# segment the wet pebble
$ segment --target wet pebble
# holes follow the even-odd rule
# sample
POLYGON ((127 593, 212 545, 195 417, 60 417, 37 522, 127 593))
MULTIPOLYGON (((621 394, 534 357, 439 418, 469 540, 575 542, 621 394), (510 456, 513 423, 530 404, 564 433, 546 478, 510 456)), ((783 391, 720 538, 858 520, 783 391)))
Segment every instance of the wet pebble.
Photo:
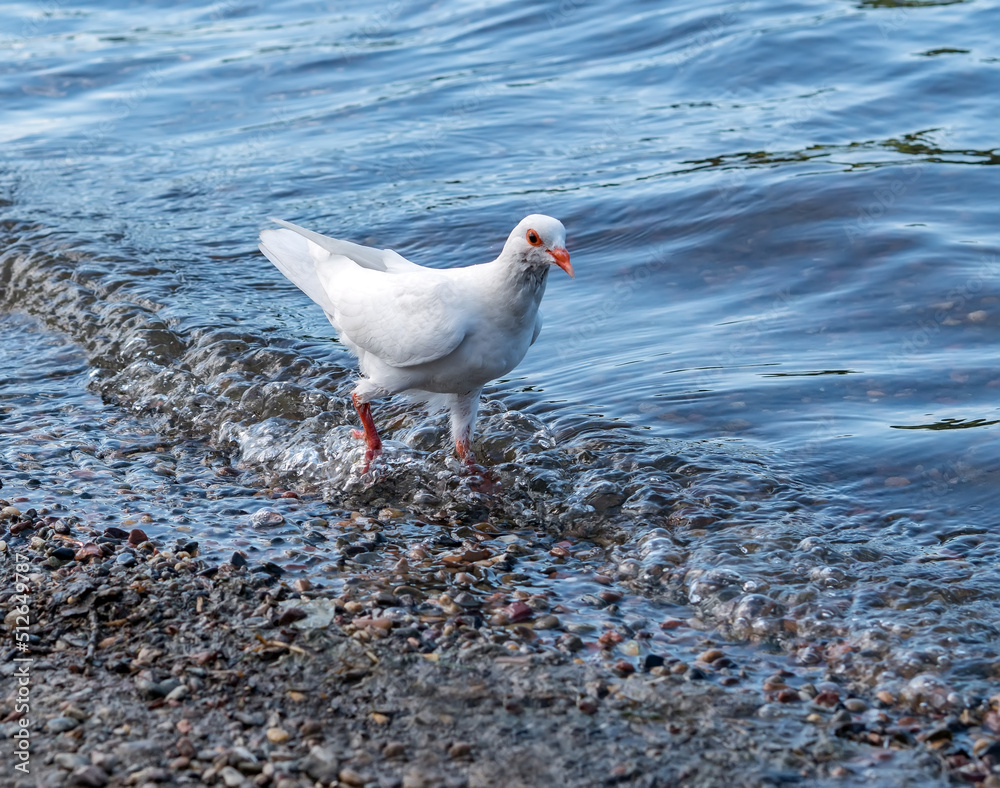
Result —
POLYGON ((256 527, 272 527, 280 525, 285 522, 285 518, 281 513, 271 509, 261 509, 254 513, 250 518, 251 524, 256 527))
POLYGON ((528 620, 534 615, 534 610, 525 603, 521 601, 515 601, 502 609, 502 613, 510 623, 517 623, 528 620))
POLYGON ((128 535, 127 543, 131 546, 135 547, 148 541, 148 538, 144 531, 140 529, 132 529, 128 535))
POLYGON ((553 615, 545 615, 540 617, 534 622, 533 627, 536 630, 549 630, 558 628, 560 624, 559 619, 553 615))
POLYGON ((647 672, 655 668, 663 667, 665 664, 665 658, 657 654, 647 654, 643 664, 644 668, 647 672))
POLYGON ((67 562, 73 560, 75 553, 73 548, 66 546, 56 547, 51 553, 50 556, 61 561, 67 562))

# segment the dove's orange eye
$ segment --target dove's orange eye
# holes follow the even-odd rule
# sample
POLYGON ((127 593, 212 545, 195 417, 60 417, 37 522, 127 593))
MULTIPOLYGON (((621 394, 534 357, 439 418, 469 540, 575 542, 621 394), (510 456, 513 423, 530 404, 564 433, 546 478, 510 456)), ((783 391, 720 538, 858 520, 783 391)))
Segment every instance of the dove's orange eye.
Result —
POLYGON ((540 246, 542 242, 540 237, 534 229, 529 229, 526 234, 526 238, 531 245, 536 246, 540 246))

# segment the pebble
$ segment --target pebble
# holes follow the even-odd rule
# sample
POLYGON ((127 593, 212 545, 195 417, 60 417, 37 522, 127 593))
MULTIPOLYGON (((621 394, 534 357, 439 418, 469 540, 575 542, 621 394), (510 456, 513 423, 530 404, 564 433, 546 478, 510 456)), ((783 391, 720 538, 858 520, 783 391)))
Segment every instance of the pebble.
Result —
POLYGON ((140 529, 132 529, 128 535, 127 543, 131 546, 135 547, 149 540, 144 531, 140 529))
POLYGON ((284 516, 280 513, 271 509, 261 509, 254 513, 250 518, 252 525, 259 527, 271 527, 283 524, 285 520, 284 516))
POLYGON ((411 769, 404 774, 402 782, 402 788, 430 788, 441 784, 440 775, 430 773, 417 769, 411 769))
POLYGON ((844 701, 844 705, 846 709, 854 713, 860 713, 866 711, 868 708, 868 704, 863 700, 859 698, 850 698, 844 701))
POLYGON ((360 788, 369 782, 369 778, 349 767, 342 768, 338 775, 339 781, 344 784, 356 788, 360 788))
POLYGON ((725 656, 724 652, 721 650, 716 648, 712 648, 702 652, 697 659, 702 662, 710 664, 720 659, 725 656))
POLYGON ((0 519, 13 519, 18 517, 22 514, 19 509, 13 506, 7 506, 0 509, 0 519))
POLYGON ((247 782, 245 776, 235 768, 231 766, 224 766, 217 774, 228 788, 237 788, 247 782))
POLYGON ((302 770, 312 778, 321 782, 328 783, 338 778, 339 770, 339 760, 337 752, 333 748, 316 745, 312 747, 306 757, 302 762, 302 770))
POLYGON ((169 782, 172 778, 168 770, 160 767, 148 767, 132 773, 127 780, 130 784, 142 786, 145 783, 156 783, 169 782))
POLYGON ((534 615, 534 611, 526 603, 519 601, 515 601, 502 609, 502 612, 510 623, 517 623, 525 621, 529 619, 534 615))
POLYGON ((72 786, 78 786, 82 788, 101 788, 107 784, 108 780, 108 775, 104 770, 95 765, 89 765, 75 769, 70 776, 68 784, 72 786))
POLYGON ((78 753, 57 753, 54 757, 54 762, 62 769, 70 771, 81 767, 90 766, 90 759, 78 753))
POLYGON ((300 735, 305 737, 309 736, 313 736, 321 732, 322 726, 317 720, 304 720, 300 726, 299 731, 300 735))
POLYGON ((836 706, 839 702, 839 696, 836 692, 828 691, 821 692, 812 699, 812 703, 813 703, 819 706, 830 707, 836 706))
POLYGON ((86 561, 90 559, 99 559, 103 557, 103 554, 99 545, 95 543, 90 542, 85 544, 76 551, 75 558, 78 561, 86 561))
POLYGON ((290 736, 290 733, 282 728, 278 727, 272 727, 267 729, 266 736, 269 741, 275 744, 281 744, 289 740, 290 736))
POLYGON ((452 743, 448 750, 448 756, 452 759, 461 759, 470 756, 472 749, 472 744, 468 742, 459 741, 452 743))
POLYGON ((58 560, 66 562, 73 560, 75 553, 74 549, 67 546, 55 548, 50 555, 58 560))
POLYGON ((62 716, 52 718, 48 720, 45 726, 47 731, 51 733, 62 733, 71 730, 79 725, 79 721, 71 717, 62 716))
POLYGON ((571 633, 580 634, 588 634, 594 632, 597 627, 593 624, 589 623, 573 622, 574 623, 567 624, 565 628, 571 633))
POLYGON ((386 743, 382 750, 383 758, 390 759, 402 757, 405 753, 406 747, 402 742, 396 741, 391 741, 386 743))
POLYGON ((560 624, 559 619, 553 615, 545 615, 540 617, 534 622, 533 627, 536 630, 549 630, 558 628, 560 624))

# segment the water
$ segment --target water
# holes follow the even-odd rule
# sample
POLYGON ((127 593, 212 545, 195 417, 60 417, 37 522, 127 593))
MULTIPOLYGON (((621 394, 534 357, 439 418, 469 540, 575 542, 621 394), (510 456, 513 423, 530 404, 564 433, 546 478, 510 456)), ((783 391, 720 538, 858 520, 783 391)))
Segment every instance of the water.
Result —
MULTIPOLYGON (((996 126, 991 98, 1000 88, 996 9, 988 4, 847 2, 618 4, 615 9, 565 0, 546 4, 180 4, 14 4, 0 9, 2 263, 5 496, 36 479, 53 505, 80 507, 71 475, 89 467, 94 526, 131 517, 112 493, 124 483, 143 496, 148 529, 174 539, 191 532, 221 556, 234 549, 339 583, 361 571, 344 552, 349 510, 365 505, 405 509, 383 560, 405 553, 408 541, 442 539, 451 519, 468 528, 488 515, 544 545, 568 533, 582 544, 578 578, 605 571, 630 592, 635 616, 674 610, 725 636, 797 654, 814 642, 854 648, 851 680, 898 689, 928 676, 967 699, 991 692, 998 677, 1000 549, 996 515, 1000 242, 995 220, 996 126), (442 267, 491 259, 516 221, 537 210, 564 221, 577 278, 550 277, 542 336, 510 378, 488 388, 478 451, 495 466, 506 492, 491 499, 451 473, 442 422, 391 404, 375 408, 390 441, 381 481, 373 487, 356 474, 361 449, 351 437, 351 363, 321 313, 257 253, 254 238, 272 215, 442 267), (247 517, 265 504, 288 514, 279 532, 255 531, 247 517), (269 498, 267 485, 313 491, 301 500, 269 498), (234 464, 244 476, 220 482, 217 472, 234 464), (142 448, 116 455, 108 440, 142 448)), ((585 579, 561 585, 539 569, 516 583, 572 601, 594 591, 585 579)), ((497 531, 460 536, 502 550, 497 531)))

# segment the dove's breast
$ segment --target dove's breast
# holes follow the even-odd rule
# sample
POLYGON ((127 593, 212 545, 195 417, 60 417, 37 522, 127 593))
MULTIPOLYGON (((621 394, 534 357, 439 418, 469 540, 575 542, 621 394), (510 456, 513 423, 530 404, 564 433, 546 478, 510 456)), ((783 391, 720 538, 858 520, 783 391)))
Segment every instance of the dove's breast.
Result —
POLYGON ((487 266, 458 269, 463 272, 455 277, 449 300, 452 307, 460 306, 463 316, 463 337, 449 354, 429 362, 400 368, 370 355, 361 357, 362 372, 388 393, 411 390, 450 394, 475 391, 491 381, 508 373, 519 364, 533 341, 539 303, 544 289, 544 277, 538 277, 526 287, 523 281, 514 282, 501 271, 481 270, 487 266))

